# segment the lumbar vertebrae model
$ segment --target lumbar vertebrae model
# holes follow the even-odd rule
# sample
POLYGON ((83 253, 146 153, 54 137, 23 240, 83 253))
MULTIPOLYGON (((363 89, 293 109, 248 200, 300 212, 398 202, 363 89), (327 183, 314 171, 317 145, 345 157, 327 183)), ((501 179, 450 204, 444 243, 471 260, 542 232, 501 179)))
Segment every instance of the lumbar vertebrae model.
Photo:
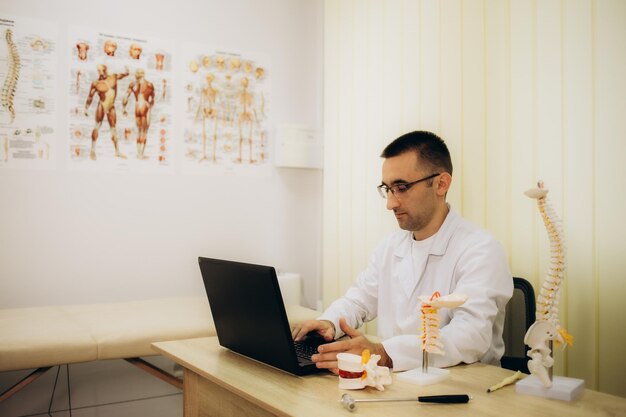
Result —
POLYGON ((337 355, 339 371, 339 388, 344 389, 361 389, 370 386, 374 387, 380 391, 384 391, 384 385, 389 385, 392 381, 389 369, 388 367, 378 366, 378 361, 382 358, 375 354, 371 355, 369 350, 365 349, 361 356, 345 352, 340 353, 337 355))

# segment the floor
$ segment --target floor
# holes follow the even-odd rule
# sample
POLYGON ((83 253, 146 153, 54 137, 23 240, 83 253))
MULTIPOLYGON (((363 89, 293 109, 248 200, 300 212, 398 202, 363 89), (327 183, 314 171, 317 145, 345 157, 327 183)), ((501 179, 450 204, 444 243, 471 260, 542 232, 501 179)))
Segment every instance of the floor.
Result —
MULTIPOLYGON (((182 392, 174 387, 122 360, 111 360, 69 365, 70 381, 71 417, 146 417, 182 417, 183 413, 182 392)), ((44 416, 63 417, 70 416, 68 397, 66 366, 59 368, 53 368, 27 387, 4 402, 0 403, 0 417, 27 417, 44 416), (51 401, 53 390, 54 396, 51 401)), ((0 372, 0 392, 3 392, 32 371, 0 372)), ((177 376, 182 376, 181 370, 175 367, 173 363, 162 357, 144 358, 159 367, 177 376)))

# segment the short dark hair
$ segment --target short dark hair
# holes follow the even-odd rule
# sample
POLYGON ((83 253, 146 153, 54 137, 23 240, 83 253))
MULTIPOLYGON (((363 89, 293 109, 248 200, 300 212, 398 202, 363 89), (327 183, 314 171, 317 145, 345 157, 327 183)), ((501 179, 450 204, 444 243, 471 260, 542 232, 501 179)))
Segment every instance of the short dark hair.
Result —
POLYGON ((380 156, 386 159, 412 151, 416 152, 420 162, 428 165, 435 171, 442 172, 446 172, 452 175, 453 169, 449 151, 445 143, 440 137, 433 133, 428 131, 414 131, 400 136, 385 147, 380 156))

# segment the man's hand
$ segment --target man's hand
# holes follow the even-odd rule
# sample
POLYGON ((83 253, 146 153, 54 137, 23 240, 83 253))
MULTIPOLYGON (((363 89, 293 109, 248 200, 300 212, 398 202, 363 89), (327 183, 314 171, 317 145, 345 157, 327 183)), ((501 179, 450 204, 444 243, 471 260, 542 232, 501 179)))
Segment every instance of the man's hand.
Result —
POLYGON ((330 370, 335 373, 338 373, 337 354, 343 352, 349 352, 357 355, 361 355, 364 349, 368 349, 370 353, 380 355, 381 359, 378 365, 391 368, 393 364, 391 359, 387 354, 382 344, 378 343, 374 343, 369 340, 360 332, 350 327, 344 318, 340 318, 340 328, 350 339, 342 340, 318 346, 318 354, 313 355, 312 358, 318 368, 325 368, 330 370))
POLYGON ((295 326, 291 329, 294 341, 300 341, 310 332, 315 331, 323 337, 327 341, 331 341, 334 339, 335 331, 334 325, 330 322, 325 320, 309 320, 295 326))

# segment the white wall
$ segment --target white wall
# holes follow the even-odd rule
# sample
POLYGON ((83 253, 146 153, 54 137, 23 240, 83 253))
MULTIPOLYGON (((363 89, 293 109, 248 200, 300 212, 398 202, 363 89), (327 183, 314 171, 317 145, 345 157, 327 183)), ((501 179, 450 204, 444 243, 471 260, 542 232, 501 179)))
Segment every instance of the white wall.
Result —
MULTIPOLYGON (((268 176, 187 176, 179 173, 155 175, 94 173, 70 171, 60 156, 57 168, 51 171, 1 170, 0 176, 0 308, 54 304, 68 304, 117 301, 177 295, 204 294, 197 263, 197 256, 220 257, 273 265, 282 270, 302 273, 305 303, 316 307, 320 274, 322 171, 279 168, 271 168, 268 176)), ((0 14, 51 20, 59 24, 59 82, 57 144, 60 155, 66 144, 61 134, 67 130, 67 102, 62 86, 68 85, 68 68, 66 61, 67 27, 72 25, 175 41, 178 47, 184 42, 206 42, 207 47, 236 52, 260 53, 269 58, 271 67, 271 127, 284 123, 294 123, 322 129, 322 2, 306 0, 216 0, 163 2, 114 0, 107 2, 72 0, 45 2, 33 0, 0 0, 0 14)))

